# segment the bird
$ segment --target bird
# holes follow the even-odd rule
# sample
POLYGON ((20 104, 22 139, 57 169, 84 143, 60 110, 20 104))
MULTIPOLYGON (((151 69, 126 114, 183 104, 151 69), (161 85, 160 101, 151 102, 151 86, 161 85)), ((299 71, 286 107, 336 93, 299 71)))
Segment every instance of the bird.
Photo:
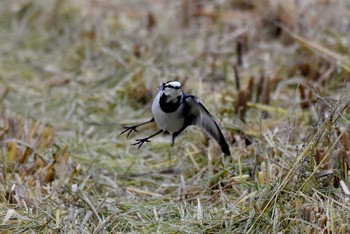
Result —
POLYGON ((189 126, 194 125, 199 127, 219 144, 222 152, 227 156, 231 156, 229 147, 222 132, 210 113, 199 100, 196 96, 185 94, 181 89, 181 83, 178 81, 169 81, 164 83, 159 84, 157 94, 154 98, 152 105, 152 113, 153 117, 148 121, 132 126, 125 126, 120 135, 128 132, 127 137, 133 132, 138 132, 137 128, 143 125, 150 123, 155 122, 159 130, 159 131, 145 138, 140 139, 136 139, 136 143, 132 145, 138 145, 138 149, 145 143, 150 141, 151 138, 161 133, 167 132, 171 134, 172 138, 171 146, 174 146, 176 137, 181 133, 189 126))

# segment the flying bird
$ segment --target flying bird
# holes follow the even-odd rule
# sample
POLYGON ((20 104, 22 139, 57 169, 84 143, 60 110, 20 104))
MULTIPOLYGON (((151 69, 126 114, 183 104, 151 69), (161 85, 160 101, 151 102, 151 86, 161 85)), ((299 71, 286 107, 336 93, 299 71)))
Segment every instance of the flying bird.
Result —
POLYGON ((195 125, 199 127, 203 130, 219 144, 223 153, 228 156, 231 156, 229 147, 218 125, 209 112, 198 99, 198 98, 192 95, 188 95, 181 91, 181 83, 177 81, 170 81, 165 83, 161 83, 158 87, 158 92, 153 101, 152 110, 153 117, 148 121, 132 126, 124 127, 124 130, 120 134, 128 132, 127 137, 133 131, 138 132, 137 128, 148 123, 155 122, 160 130, 148 137, 140 139, 136 139, 136 143, 132 145, 138 145, 138 149, 145 143, 150 141, 149 139, 161 133, 166 132, 170 133, 172 136, 172 146, 174 145, 176 137, 190 125, 195 125))

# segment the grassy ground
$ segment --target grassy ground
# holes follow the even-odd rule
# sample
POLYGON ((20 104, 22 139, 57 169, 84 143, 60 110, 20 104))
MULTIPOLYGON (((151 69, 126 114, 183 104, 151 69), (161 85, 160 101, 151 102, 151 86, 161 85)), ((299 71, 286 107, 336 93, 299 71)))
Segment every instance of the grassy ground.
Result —
POLYGON ((27 0, 17 1, 3 0, 0 5, 0 137, 1 156, 0 195, 0 233, 72 233, 280 233, 348 233, 350 229, 350 180, 348 175, 350 163, 350 132, 349 128, 350 76, 350 6, 347 0, 263 1, 238 0, 226 1, 168 0, 146 1, 71 1, 57 0, 43 1, 27 0), (230 144, 232 158, 223 158, 216 144, 195 128, 179 136, 174 147, 170 147, 170 135, 158 136, 139 150, 131 145, 135 138, 146 136, 156 130, 155 126, 146 128, 128 138, 119 135, 123 126, 144 121, 151 117, 150 105, 158 83, 176 79, 183 83, 184 91, 197 95, 219 123, 230 144))

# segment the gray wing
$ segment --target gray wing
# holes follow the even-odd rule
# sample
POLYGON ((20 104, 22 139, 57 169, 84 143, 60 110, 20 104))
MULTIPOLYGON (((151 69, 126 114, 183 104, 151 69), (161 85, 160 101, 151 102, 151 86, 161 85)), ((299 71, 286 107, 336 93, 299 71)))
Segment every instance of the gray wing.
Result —
POLYGON ((214 120, 212 116, 209 112, 201 103, 195 96, 190 95, 186 97, 185 102, 187 104, 188 110, 188 114, 192 117, 192 121, 191 124, 198 126, 202 129, 214 139, 221 147, 222 152, 226 155, 230 156, 230 152, 229 147, 218 125, 214 120))

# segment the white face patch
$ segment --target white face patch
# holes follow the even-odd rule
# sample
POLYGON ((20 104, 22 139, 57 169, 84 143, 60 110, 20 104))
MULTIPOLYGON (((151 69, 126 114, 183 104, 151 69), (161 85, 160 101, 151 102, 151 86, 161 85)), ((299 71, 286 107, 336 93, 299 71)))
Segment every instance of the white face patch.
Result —
POLYGON ((181 83, 177 81, 172 81, 168 82, 164 84, 166 88, 168 86, 169 87, 173 87, 175 89, 180 89, 181 87, 181 83))
POLYGON ((178 97, 182 95, 181 89, 181 83, 177 81, 172 81, 162 84, 163 92, 167 97, 167 102, 172 102, 176 101, 178 97))

